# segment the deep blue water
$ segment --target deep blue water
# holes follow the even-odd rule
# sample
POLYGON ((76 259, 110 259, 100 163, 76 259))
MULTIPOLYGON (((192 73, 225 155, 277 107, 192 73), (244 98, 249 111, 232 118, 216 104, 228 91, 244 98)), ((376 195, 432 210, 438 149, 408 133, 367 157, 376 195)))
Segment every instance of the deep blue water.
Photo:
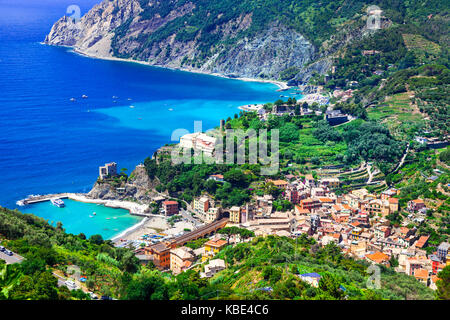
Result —
MULTIPOLYGON (((120 166, 131 170, 160 146, 170 142, 170 135, 173 129, 185 128, 193 132, 193 120, 202 120, 204 130, 218 125, 220 119, 232 116, 238 112, 237 106, 247 103, 274 101, 280 96, 273 84, 253 83, 151 67, 130 63, 92 59, 72 53, 69 49, 42 45, 43 40, 54 22, 65 13, 72 0, 36 1, 32 0, 0 1, 0 177, 0 205, 14 209, 16 201, 30 194, 43 194, 57 192, 84 192, 90 189, 98 174, 98 166, 114 160, 120 166), (81 99, 81 95, 87 95, 89 99, 81 99), (77 98, 74 103, 69 100, 73 97, 77 98), (119 97, 114 103, 113 95, 119 97)), ((89 0, 76 1, 84 13, 98 1, 89 0)))

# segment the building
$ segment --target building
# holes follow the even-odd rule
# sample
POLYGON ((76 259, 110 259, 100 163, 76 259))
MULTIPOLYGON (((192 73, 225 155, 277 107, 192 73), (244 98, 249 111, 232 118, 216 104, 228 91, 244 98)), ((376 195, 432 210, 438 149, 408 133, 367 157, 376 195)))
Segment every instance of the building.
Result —
POLYGON ((414 276, 418 281, 422 283, 426 286, 428 286, 428 283, 429 273, 427 270, 420 268, 421 269, 416 269, 414 272, 414 276))
POLYGON ((382 200, 386 200, 390 198, 400 194, 400 190, 393 188, 389 188, 391 189, 386 190, 381 193, 381 198, 382 200))
POLYGON ((207 223, 211 223, 218 219, 220 216, 221 212, 221 208, 213 207, 211 208, 209 208, 206 214, 206 221, 207 223))
POLYGON ((187 134, 181 137, 180 136, 180 140, 179 147, 187 149, 193 149, 197 151, 202 151, 206 155, 211 156, 213 155, 216 142, 216 138, 200 132, 195 133, 187 134))
POLYGON ((430 236, 422 236, 416 241, 415 246, 417 248, 422 249, 426 247, 428 243, 428 240, 430 236))
POLYGON ((229 209, 229 218, 231 223, 234 223, 239 224, 241 221, 241 208, 237 206, 234 206, 229 209))
POLYGON ((450 243, 444 242, 440 244, 437 249, 437 256, 440 260, 441 261, 446 262, 447 256, 449 252, 450 243))
POLYGON ((354 190, 350 193, 352 194, 358 198, 359 200, 363 200, 367 197, 369 193, 368 190, 363 188, 364 189, 360 189, 354 190))
POLYGON ((308 210, 311 211, 315 209, 317 209, 321 207, 321 202, 317 199, 308 198, 300 201, 300 208, 304 210, 308 210))
POLYGON ((212 156, 214 152, 216 142, 216 138, 203 133, 199 135, 195 141, 194 149, 198 151, 202 151, 205 155, 210 156, 212 156))
POLYGON ((208 264, 204 266, 205 270, 204 272, 199 275, 203 278, 208 278, 213 276, 218 272, 225 269, 226 268, 225 263, 225 261, 221 259, 213 259, 215 260, 211 260, 208 264))
POLYGON ((218 182, 223 182, 224 180, 224 176, 220 174, 213 174, 215 175, 210 175, 208 179, 210 179, 214 180, 218 182))
POLYGON ((109 177, 116 176, 117 174, 117 164, 114 162, 110 162, 112 163, 107 163, 103 166, 100 166, 99 169, 99 176, 101 180, 102 180, 109 177))
POLYGON ((367 261, 371 262, 373 264, 378 264, 389 265, 389 262, 390 258, 387 254, 378 251, 372 254, 368 254, 365 256, 367 261))
POLYGON ((184 271, 189 268, 192 264, 195 258, 193 251, 191 248, 183 247, 178 247, 180 248, 171 249, 170 252, 170 269, 173 273, 174 274, 178 274, 184 271))
POLYGON ((288 182, 284 180, 269 180, 269 182, 273 183, 275 187, 284 189, 288 186, 288 182))
POLYGON ((399 202, 398 198, 388 198, 389 210, 390 213, 398 212, 399 210, 399 202))
POLYGON ((220 239, 216 239, 214 240, 210 240, 204 244, 204 253, 202 257, 202 261, 205 261, 216 255, 219 251, 227 245, 227 241, 220 239))
POLYGON ((299 194, 297 190, 292 188, 286 191, 286 195, 285 196, 288 201, 294 204, 297 204, 299 201, 299 194))
POLYGON ((310 284, 312 286, 317 288, 319 286, 319 282, 321 277, 318 273, 307 273, 303 274, 300 274, 299 276, 301 280, 306 282, 310 284))
POLYGON ((158 243, 150 246, 145 249, 145 253, 151 255, 151 259, 155 265, 159 270, 162 270, 170 268, 170 248, 166 243, 162 242, 158 243))
POLYGON ((415 199, 417 200, 412 200, 408 202, 407 207, 410 212, 416 212, 426 207, 424 201, 420 199, 415 199))
POLYGON ((311 175, 313 174, 307 174, 306 173, 304 182, 307 187, 311 187, 315 186, 315 180, 313 176, 311 175))
POLYGON ((324 189, 320 187, 314 187, 316 188, 311 188, 311 196, 314 197, 324 197, 325 195, 326 194, 324 189))
POLYGON ((176 201, 170 201, 168 200, 163 202, 163 209, 165 213, 166 216, 176 215, 179 213, 178 202, 176 201))
POLYGON ((209 198, 204 196, 197 199, 194 199, 194 211, 205 216, 208 211, 210 206, 209 198))
POLYGON ((344 114, 341 113, 341 110, 327 110, 325 114, 325 121, 326 119, 331 126, 332 126, 344 123, 348 121, 348 115, 344 114))
POLYGON ((329 177, 331 178, 324 178, 320 180, 320 182, 322 185, 331 189, 337 188, 340 186, 340 182, 339 178, 329 177))
POLYGON ((364 209, 370 214, 373 215, 377 215, 381 214, 383 217, 389 214, 389 205, 388 201, 379 199, 373 199, 375 200, 371 200, 365 205, 364 209))

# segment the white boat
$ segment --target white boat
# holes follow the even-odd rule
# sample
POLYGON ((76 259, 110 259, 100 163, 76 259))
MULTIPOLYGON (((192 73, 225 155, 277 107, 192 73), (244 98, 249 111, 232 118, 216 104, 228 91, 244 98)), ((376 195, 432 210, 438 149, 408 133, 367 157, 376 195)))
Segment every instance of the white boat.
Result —
POLYGON ((60 199, 54 198, 56 199, 52 199, 50 200, 52 204, 56 206, 61 208, 64 207, 65 207, 65 206, 64 202, 60 199))
POLYGON ((71 98, 71 99, 69 100, 73 102, 77 100, 75 98, 71 98))
POLYGON ((83 100, 84 99, 87 99, 89 97, 86 95, 82 95, 83 100))
POLYGON ((130 108, 135 108, 135 106, 131 105, 130 108))
POLYGON ((91 213, 94 215, 96 215, 96 212, 91 213))
POLYGON ((112 99, 118 99, 118 97, 116 96, 112 96, 112 99))

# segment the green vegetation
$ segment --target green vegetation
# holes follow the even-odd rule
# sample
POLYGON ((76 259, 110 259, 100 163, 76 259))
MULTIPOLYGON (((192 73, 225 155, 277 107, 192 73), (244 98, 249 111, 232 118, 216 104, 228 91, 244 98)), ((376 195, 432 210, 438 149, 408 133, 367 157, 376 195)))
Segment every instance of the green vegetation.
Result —
MULTIPOLYGON (((314 239, 302 236, 295 240, 284 237, 269 236, 227 247, 216 256, 225 260, 228 268, 209 279, 200 279, 201 266, 175 276, 155 270, 152 266, 139 266, 131 252, 126 249, 114 248, 97 237, 87 240, 81 235, 77 236, 66 234, 63 230, 52 227, 40 218, 2 208, 0 216, 2 235, 8 237, 2 241, 9 248, 24 255, 26 260, 20 264, 6 265, 0 262, 0 299, 90 299, 81 290, 69 292, 65 287, 58 288, 56 278, 51 274, 65 268, 70 264, 77 264, 88 278, 87 286, 94 287, 102 294, 109 294, 122 299, 148 300, 169 299, 209 299, 213 298, 254 299, 402 299, 433 299, 434 295, 431 290, 422 285, 412 277, 397 273, 381 266, 381 289, 368 289, 366 284, 369 275, 367 271, 368 264, 363 261, 356 261, 342 254, 340 249, 333 244, 319 249, 314 239), (297 274, 315 271, 322 276, 317 289, 301 281, 297 274), (269 286, 271 290, 261 290, 269 286), (112 276, 108 279, 104 279, 108 275, 112 276)), ((221 233, 225 235, 240 234, 241 240, 255 235, 246 230, 237 228, 225 228, 221 233)), ((444 283, 438 283, 440 297, 446 297, 446 278, 443 272, 444 283)))
POLYGON ((432 291, 419 283, 412 277, 396 273, 390 269, 381 266, 381 289, 369 289, 366 284, 368 277, 367 269, 368 265, 365 261, 356 261, 343 255, 338 247, 332 244, 320 249, 313 239, 302 236, 296 240, 283 237, 268 236, 264 238, 256 238, 250 243, 241 243, 233 247, 228 247, 217 255, 228 263, 228 269, 219 273, 211 279, 211 283, 225 287, 231 287, 233 291, 232 297, 240 299, 302 299, 306 300, 339 299, 404 299, 406 294, 410 299, 435 299, 432 291), (322 276, 317 289, 299 279, 298 274, 317 272, 322 276), (262 290, 268 287, 272 290, 262 290))
POLYGON ((62 275, 69 275, 68 266, 75 265, 79 267, 81 274, 87 277, 86 284, 92 285, 90 289, 105 295, 118 296, 121 287, 120 278, 123 273, 134 272, 139 268, 138 262, 131 250, 124 248, 116 248, 108 241, 103 241, 101 236, 93 236, 88 240, 82 233, 78 236, 66 233, 59 222, 57 227, 52 227, 44 219, 28 214, 6 209, 0 207, 0 239, 4 238, 1 244, 23 256, 26 260, 19 265, 0 266, 0 279, 0 290, 5 298, 18 299, 86 299, 84 295, 74 292, 70 293, 63 288, 57 288, 57 279, 53 276, 52 272, 62 275))

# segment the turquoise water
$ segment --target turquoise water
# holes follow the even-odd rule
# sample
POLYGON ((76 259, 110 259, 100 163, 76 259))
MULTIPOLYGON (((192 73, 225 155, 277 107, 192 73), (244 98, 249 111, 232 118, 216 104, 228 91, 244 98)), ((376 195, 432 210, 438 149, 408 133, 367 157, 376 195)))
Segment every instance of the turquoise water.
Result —
MULTIPOLYGON (((171 132, 181 128, 194 132, 194 121, 202 121, 204 131, 219 125, 219 121, 239 112, 238 105, 279 100, 280 92, 275 84, 247 82, 146 66, 138 64, 94 59, 75 54, 68 48, 53 47, 41 44, 53 23, 66 13, 67 7, 74 3, 70 0, 14 0, 0 0, 0 130, 0 174, 4 183, 0 184, 0 206, 15 208, 17 201, 31 194, 45 194, 69 192, 89 192, 98 176, 98 167, 107 162, 117 162, 120 168, 126 168, 130 171, 163 144, 175 142, 171 140, 171 132), (87 95, 89 99, 81 99, 82 95, 87 95), (76 98, 75 102, 69 101, 72 97, 76 98)), ((18 209, 33 213, 51 221, 61 221, 68 232, 89 234, 100 233, 106 238, 114 234, 114 229, 123 230, 137 221, 135 217, 120 216, 120 222, 89 218, 89 214, 94 210, 90 204, 77 204, 69 201, 68 209, 59 209, 47 203, 18 209)), ((81 8, 83 14, 99 0, 80 0, 76 2, 81 8)), ((104 215, 113 217, 116 211, 104 207, 104 215)))
POLYGON ((35 214, 45 219, 50 223, 55 226, 58 221, 63 223, 63 227, 67 232, 75 234, 83 233, 88 237, 94 234, 101 234, 104 239, 110 239, 132 226, 140 222, 143 218, 136 216, 130 215, 128 211, 123 209, 110 208, 100 205, 75 201, 68 199, 63 199, 66 206, 63 208, 59 208, 52 205, 50 201, 42 202, 27 206, 22 211, 22 212, 35 214), (97 214, 93 215, 94 211, 97 214))

